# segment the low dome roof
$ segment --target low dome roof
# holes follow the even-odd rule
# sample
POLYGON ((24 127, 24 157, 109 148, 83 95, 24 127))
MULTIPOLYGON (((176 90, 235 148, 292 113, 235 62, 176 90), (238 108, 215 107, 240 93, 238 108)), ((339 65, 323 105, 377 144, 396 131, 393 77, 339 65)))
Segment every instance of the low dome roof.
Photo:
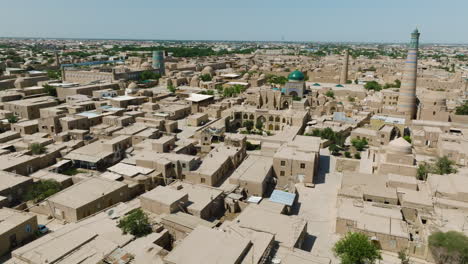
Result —
POLYGON ((145 62, 141 64, 141 67, 151 67, 151 64, 149 62, 145 62))
POLYGON ((127 88, 130 89, 134 89, 138 88, 138 86, 135 82, 131 82, 128 86, 127 88))
POLYGON ((389 142, 387 149, 393 152, 409 154, 412 153, 412 145, 402 137, 399 137, 389 142))

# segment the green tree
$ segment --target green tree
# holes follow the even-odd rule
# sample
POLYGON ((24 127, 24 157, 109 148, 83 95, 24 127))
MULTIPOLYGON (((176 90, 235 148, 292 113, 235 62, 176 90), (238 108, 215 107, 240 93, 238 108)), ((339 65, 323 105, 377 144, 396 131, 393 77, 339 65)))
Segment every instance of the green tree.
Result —
POLYGON ((453 167, 454 163, 454 162, 449 159, 448 158, 447 156, 443 156, 443 157, 437 159, 437 160, 433 167, 433 173, 441 175, 445 174, 449 174, 457 172, 456 168, 453 167))
POLYGON ((331 154, 335 156, 339 154, 340 148, 335 144, 331 144, 329 147, 329 152, 330 150, 331 154))
POLYGON ((10 115, 12 116, 8 116, 7 119, 10 124, 17 123, 18 121, 18 117, 14 115, 10 115))
POLYGON ((347 158, 351 158, 351 153, 349 151, 345 151, 347 152, 344 152, 345 157, 347 158))
POLYGON ((409 143, 413 142, 412 141, 411 137, 408 135, 404 136, 403 135, 403 139, 404 139, 409 143))
POLYGON ((328 127, 324 129, 321 132, 321 138, 323 139, 327 139, 332 140, 335 135, 334 131, 330 128, 328 127))
POLYGON ((256 129, 261 130, 263 129, 263 122, 259 120, 258 119, 255 125, 256 129))
POLYGON ((398 79, 397 78, 394 82, 395 84, 395 88, 400 88, 401 86, 401 81, 398 79))
POLYGON ((273 74, 269 74, 265 76, 268 83, 273 84, 277 84, 284 85, 288 81, 287 77, 274 75, 273 74))
POLYGON ((439 264, 463 264, 468 263, 468 237, 461 232, 451 231, 446 232, 436 232, 430 235, 428 240, 429 242, 429 247, 434 257, 439 264))
POLYGON ((52 86, 48 84, 44 84, 43 87, 45 92, 50 96, 55 96, 53 97, 57 96, 57 94, 56 87, 52 86))
POLYGON ((430 171, 430 165, 424 162, 420 164, 419 163, 417 170, 417 178, 420 180, 424 180, 424 182, 427 178, 427 176, 430 171))
POLYGON ((45 148, 44 146, 38 143, 33 143, 32 145, 31 143, 30 149, 32 154, 34 155, 38 155, 44 153, 46 149, 45 148))
POLYGON ((345 137, 340 133, 334 133, 333 138, 332 136, 332 141, 338 146, 342 148, 343 146, 344 148, 345 141, 345 137))
POLYGON ((205 82, 207 82, 212 80, 212 76, 209 74, 204 74, 200 76, 200 79, 205 82))
POLYGON ((327 97, 334 98, 334 92, 330 90, 331 91, 327 91, 325 94, 327 97))
POLYGON ((250 142, 251 141, 246 141, 246 150, 251 151, 255 150, 259 150, 261 149, 259 145, 255 145, 250 142))
POLYGON ((142 72, 139 77, 141 81, 150 80, 158 80, 161 76, 158 74, 148 70, 147 70, 143 72, 142 72))
POLYGON ((319 137, 321 137, 321 130, 319 129, 313 129, 312 132, 312 136, 319 137))
POLYGON ((217 84, 216 83, 215 88, 218 92, 219 93, 221 93, 223 91, 223 87, 222 84, 217 84))
POLYGON ((27 189, 22 198, 26 201, 32 201, 36 203, 42 201, 48 197, 60 191, 61 190, 61 186, 57 181, 53 180, 42 180, 40 181, 35 183, 29 187, 27 189))
POLYGON ((371 82, 367 82, 364 86, 365 89, 370 90, 378 91, 382 90, 382 86, 378 83, 375 81, 369 81, 371 82))
POLYGON ((118 227, 122 230, 125 235, 129 233, 137 237, 146 236, 152 232, 152 228, 147 215, 140 209, 136 209, 131 211, 128 215, 119 220, 118 227))
POLYGON ((362 151, 367 147, 368 143, 366 139, 354 139, 352 140, 351 141, 351 145, 355 147, 357 151, 362 151))
POLYGON ((176 89, 176 87, 174 85, 170 84, 166 86, 168 87, 167 88, 171 93, 175 93, 176 89))
POLYGON ((401 264, 410 264, 410 260, 408 256, 404 250, 402 250, 398 252, 398 257, 400 260, 401 264))
POLYGON ((456 107, 455 114, 458 115, 468 115, 468 101, 466 101, 463 105, 456 107))
POLYGON ((350 232, 343 238, 336 243, 333 249, 334 253, 341 259, 341 264, 373 264, 377 260, 381 259, 380 251, 378 249, 364 234, 350 232))
POLYGON ((355 159, 361 159, 361 157, 360 153, 355 153, 354 156, 355 159))
POLYGON ((61 77, 61 72, 56 70, 47 70, 47 74, 48 78, 53 79, 60 79, 61 77))
POLYGON ((351 102, 355 102, 355 98, 350 96, 348 96, 348 101, 351 102))
POLYGON ((251 120, 246 120, 243 122, 243 126, 248 130, 246 131, 250 131, 252 130, 254 126, 254 122, 251 120))
POLYGON ((200 94, 209 95, 214 95, 214 90, 203 90, 205 91, 201 91, 200 94))

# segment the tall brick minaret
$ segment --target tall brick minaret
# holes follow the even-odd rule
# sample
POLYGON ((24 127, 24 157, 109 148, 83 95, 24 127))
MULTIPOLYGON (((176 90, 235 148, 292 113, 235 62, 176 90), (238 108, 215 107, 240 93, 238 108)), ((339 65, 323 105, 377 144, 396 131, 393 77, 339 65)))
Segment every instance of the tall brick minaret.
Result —
POLYGON ((416 115, 417 109, 416 91, 417 77, 417 66, 418 60, 417 56, 419 43, 419 38, 420 34, 417 28, 411 34, 411 40, 408 51, 405 68, 401 85, 399 95, 397 106, 398 112, 403 114, 410 119, 414 119, 416 115))
POLYGON ((348 74, 349 56, 349 49, 345 50, 344 59, 343 67, 341 73, 339 83, 342 84, 346 84, 346 83, 348 79, 348 74))

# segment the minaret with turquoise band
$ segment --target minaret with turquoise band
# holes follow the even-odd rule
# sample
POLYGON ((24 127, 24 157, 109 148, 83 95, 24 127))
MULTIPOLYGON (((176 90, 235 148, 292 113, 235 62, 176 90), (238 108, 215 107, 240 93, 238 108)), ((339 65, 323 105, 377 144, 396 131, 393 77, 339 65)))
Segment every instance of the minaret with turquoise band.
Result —
POLYGON ((419 40, 420 33, 416 28, 411 34, 411 41, 409 45, 408 53, 405 65, 405 69, 403 75, 402 83, 401 84, 397 106, 398 112, 403 114, 410 119, 414 119, 416 115, 417 109, 416 91, 417 77, 417 71, 419 40))

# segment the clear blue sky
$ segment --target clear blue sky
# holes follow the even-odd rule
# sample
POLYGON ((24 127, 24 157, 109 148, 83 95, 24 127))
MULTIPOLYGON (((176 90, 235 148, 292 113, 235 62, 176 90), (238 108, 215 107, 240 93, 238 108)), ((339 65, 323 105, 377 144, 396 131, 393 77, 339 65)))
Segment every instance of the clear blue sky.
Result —
POLYGON ((283 35, 285 40, 298 41, 355 41, 378 42, 408 42, 410 32, 417 26, 422 33, 421 42, 435 42, 468 43, 468 0, 229 0, 73 0, 0 0, 1 9, 0 22, 0 37, 25 37, 105 38, 227 40, 281 40, 283 35))

